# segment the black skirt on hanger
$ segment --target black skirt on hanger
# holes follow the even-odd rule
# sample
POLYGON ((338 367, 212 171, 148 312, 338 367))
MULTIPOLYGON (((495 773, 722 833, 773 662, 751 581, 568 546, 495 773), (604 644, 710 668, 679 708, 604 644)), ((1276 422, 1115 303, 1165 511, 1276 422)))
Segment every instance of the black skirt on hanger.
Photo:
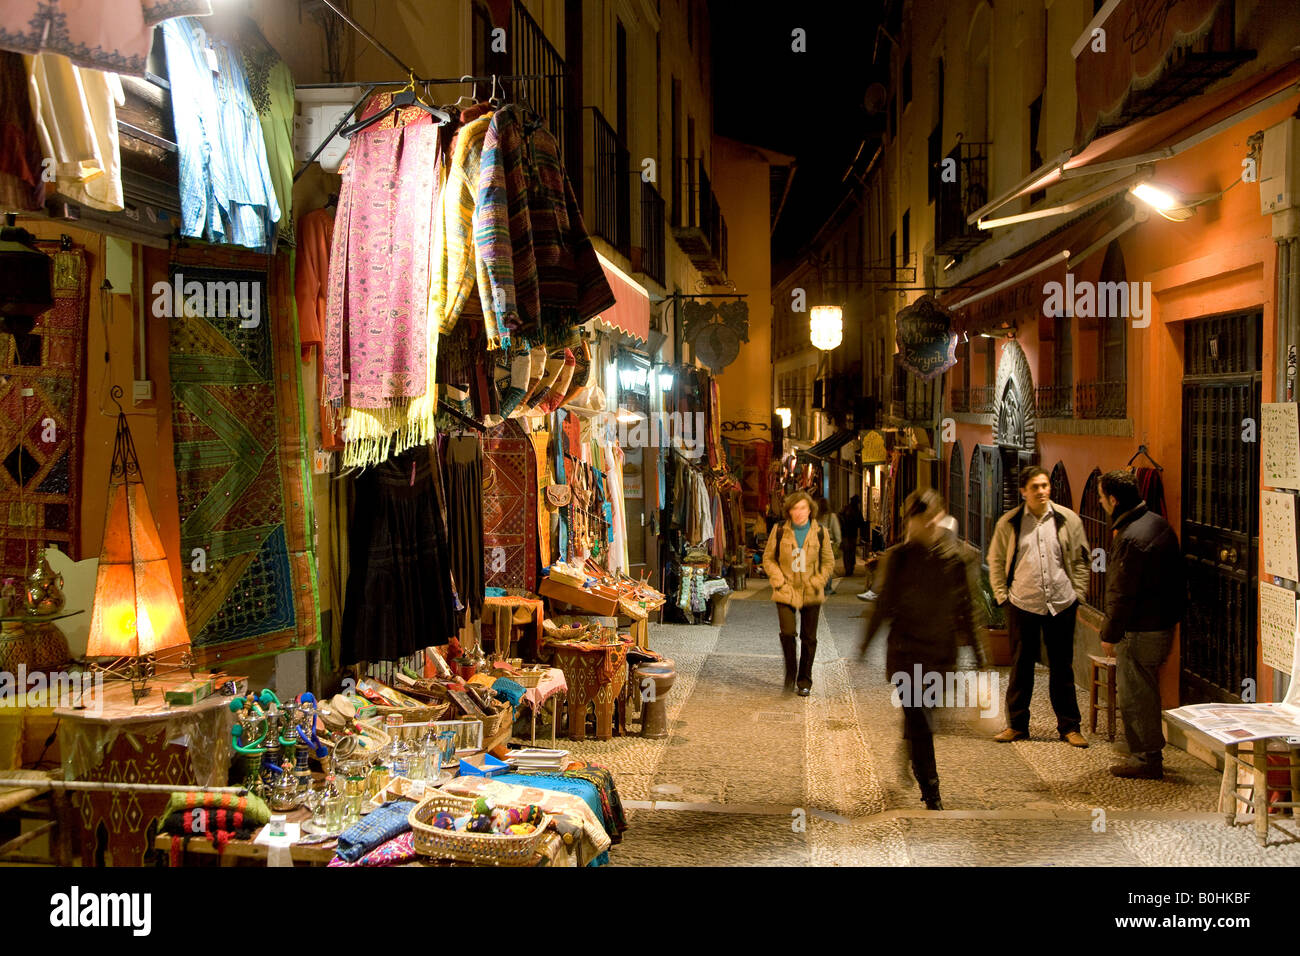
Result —
POLYGON ((457 629, 447 549, 428 450, 421 446, 364 472, 356 479, 355 510, 351 527, 350 567, 343 621, 341 664, 361 662, 394 661, 430 645, 445 644, 457 629))
POLYGON ((476 435, 446 437, 442 446, 442 453, 450 544, 450 565, 460 598, 470 619, 480 620, 484 597, 483 496, 482 489, 483 460, 481 442, 476 435))

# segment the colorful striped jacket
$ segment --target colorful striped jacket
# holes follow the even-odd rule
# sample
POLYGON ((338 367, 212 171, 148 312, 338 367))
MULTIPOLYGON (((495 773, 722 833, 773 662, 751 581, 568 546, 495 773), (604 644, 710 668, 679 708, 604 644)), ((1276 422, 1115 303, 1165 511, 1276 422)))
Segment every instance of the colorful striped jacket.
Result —
POLYGON ((442 192, 441 228, 435 228, 434 251, 431 266, 429 309, 430 322, 437 318, 439 333, 445 335, 454 329, 474 286, 477 274, 482 300, 487 303, 488 279, 476 254, 472 224, 474 217, 483 145, 491 118, 485 116, 466 123, 457 133, 453 146, 448 178, 442 192))
POLYGON ((494 113, 483 144, 474 221, 474 239, 490 291, 482 295, 491 348, 507 346, 512 332, 518 332, 533 341, 561 343, 571 328, 614 306, 615 298, 597 258, 552 134, 544 127, 529 131, 522 108, 509 104, 494 113))

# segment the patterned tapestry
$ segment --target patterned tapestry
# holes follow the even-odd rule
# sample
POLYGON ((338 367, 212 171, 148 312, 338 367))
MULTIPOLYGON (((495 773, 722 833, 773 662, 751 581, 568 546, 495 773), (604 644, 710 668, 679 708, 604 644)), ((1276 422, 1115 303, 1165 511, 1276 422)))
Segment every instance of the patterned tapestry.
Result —
POLYGON ((187 621, 196 657, 206 663, 312 645, 317 641, 318 619, 315 586, 315 558, 307 531, 310 525, 297 337, 288 313, 284 258, 273 262, 272 271, 227 267, 223 263, 267 263, 265 258, 210 252, 196 264, 173 261, 169 272, 174 295, 169 345, 174 453, 181 532, 181 559, 187 621))
POLYGON ((747 514, 760 515, 766 513, 768 504, 768 491, 767 480, 772 451, 772 443, 765 440, 742 442, 728 439, 725 443, 729 469, 740 477, 742 488, 742 507, 747 514))
POLYGON ((514 588, 535 591, 537 583, 537 511, 538 505, 537 460, 532 442, 515 420, 507 420, 500 426, 486 432, 483 441, 483 532, 486 587, 514 588))
POLYGON ((75 559, 80 559, 79 524, 85 366, 88 270, 83 249, 52 251, 54 307, 37 318, 31 332, 16 335, 0 332, 0 539, 0 578, 26 575, 34 550, 50 542, 75 559))

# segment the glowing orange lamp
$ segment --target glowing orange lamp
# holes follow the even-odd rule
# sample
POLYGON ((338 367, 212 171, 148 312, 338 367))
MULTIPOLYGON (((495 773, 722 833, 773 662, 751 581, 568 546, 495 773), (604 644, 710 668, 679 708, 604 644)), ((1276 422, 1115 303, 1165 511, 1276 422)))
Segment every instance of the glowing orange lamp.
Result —
POLYGON ((136 701, 147 692, 147 678, 154 676, 158 652, 191 643, 142 479, 139 463, 125 413, 117 400, 124 392, 116 385, 111 394, 119 410, 104 531, 86 657, 116 659, 102 668, 107 675, 130 679, 136 701))

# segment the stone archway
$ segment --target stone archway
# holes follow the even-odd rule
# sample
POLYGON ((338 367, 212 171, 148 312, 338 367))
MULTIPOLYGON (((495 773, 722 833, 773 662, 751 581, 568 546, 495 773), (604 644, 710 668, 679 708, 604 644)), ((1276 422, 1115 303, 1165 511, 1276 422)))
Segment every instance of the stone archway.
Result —
POLYGON ((1029 364, 1022 348, 1015 339, 1005 342, 998 365, 994 393, 993 441, 996 445, 1032 451, 1036 445, 1036 408, 1033 379, 1029 364))

